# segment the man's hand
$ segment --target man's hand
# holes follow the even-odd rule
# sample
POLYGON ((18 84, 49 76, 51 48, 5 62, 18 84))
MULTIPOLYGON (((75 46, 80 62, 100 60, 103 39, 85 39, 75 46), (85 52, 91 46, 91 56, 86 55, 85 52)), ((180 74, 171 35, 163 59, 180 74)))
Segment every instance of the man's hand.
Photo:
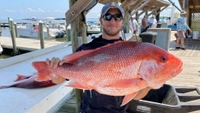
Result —
POLYGON ((58 65, 61 65, 65 62, 63 61, 58 58, 53 57, 50 61, 47 57, 46 61, 47 65, 48 65, 53 68, 54 68, 54 69, 58 67, 58 65))
MULTIPOLYGON (((58 67, 58 65, 61 65, 65 62, 63 61, 58 58, 53 57, 51 60, 47 59, 46 60, 47 65, 48 65, 53 68, 54 68, 54 69, 58 67)), ((60 76, 55 76, 57 77, 52 77, 52 82, 58 84, 59 84, 65 81, 65 78, 64 78, 60 76)))
POLYGON ((189 29, 190 33, 192 33, 192 31, 193 30, 189 29))

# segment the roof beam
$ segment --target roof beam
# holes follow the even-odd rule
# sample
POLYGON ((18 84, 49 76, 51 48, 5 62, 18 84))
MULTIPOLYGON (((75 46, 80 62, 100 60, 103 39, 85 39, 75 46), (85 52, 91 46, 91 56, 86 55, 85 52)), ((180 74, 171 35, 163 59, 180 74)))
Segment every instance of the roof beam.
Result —
MULTIPOLYGON (((132 12, 131 13, 131 15, 133 15, 146 5, 150 0, 147 0, 144 2, 132 12)), ((133 10, 129 10, 131 11, 133 10)))

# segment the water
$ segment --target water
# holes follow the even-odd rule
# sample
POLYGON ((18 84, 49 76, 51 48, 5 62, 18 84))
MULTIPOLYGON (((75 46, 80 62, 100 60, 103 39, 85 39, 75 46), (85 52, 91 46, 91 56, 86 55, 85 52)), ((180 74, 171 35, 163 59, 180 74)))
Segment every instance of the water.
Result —
POLYGON ((4 54, 0 55, 0 60, 4 59, 12 57, 10 56, 12 55, 7 55, 4 54))
POLYGON ((7 37, 11 37, 10 32, 8 27, 3 28, 2 26, 2 36, 7 37))

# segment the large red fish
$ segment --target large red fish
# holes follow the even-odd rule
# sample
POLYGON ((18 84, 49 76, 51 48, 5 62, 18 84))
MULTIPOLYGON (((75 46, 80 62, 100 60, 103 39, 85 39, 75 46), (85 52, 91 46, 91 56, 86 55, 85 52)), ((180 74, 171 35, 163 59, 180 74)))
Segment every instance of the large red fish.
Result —
POLYGON ((38 71, 36 80, 39 81, 54 80, 63 78, 64 79, 68 79, 72 81, 68 86, 75 88, 86 90, 95 90, 102 94, 116 96, 125 96, 122 105, 124 105, 134 98, 139 90, 149 87, 156 89, 160 88, 166 81, 174 77, 181 72, 182 68, 182 61, 178 58, 159 47, 149 43, 119 41, 94 50, 86 50, 78 52, 68 55, 63 58, 64 64, 55 69, 50 67, 43 61, 33 62, 34 68, 38 71))

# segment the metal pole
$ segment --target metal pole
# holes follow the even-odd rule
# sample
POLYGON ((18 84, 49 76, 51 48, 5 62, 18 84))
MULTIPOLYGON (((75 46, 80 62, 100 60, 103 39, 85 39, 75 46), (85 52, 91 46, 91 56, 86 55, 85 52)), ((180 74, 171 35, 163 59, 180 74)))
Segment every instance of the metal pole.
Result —
POLYGON ((44 39, 43 26, 43 22, 41 21, 39 21, 39 36, 41 49, 45 48, 44 47, 44 39))

